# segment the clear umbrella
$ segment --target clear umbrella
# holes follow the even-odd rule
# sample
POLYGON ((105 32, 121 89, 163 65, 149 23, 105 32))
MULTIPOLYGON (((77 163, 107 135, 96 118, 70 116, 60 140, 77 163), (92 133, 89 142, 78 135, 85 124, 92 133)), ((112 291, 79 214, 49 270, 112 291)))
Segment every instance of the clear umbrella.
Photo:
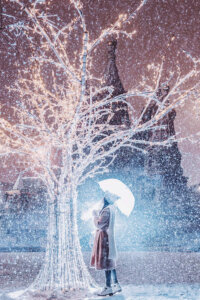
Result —
POLYGON ((106 193, 108 192, 109 193, 113 195, 113 200, 116 199, 115 201, 115 205, 119 208, 121 212, 127 216, 129 216, 132 211, 134 207, 135 201, 135 199, 131 191, 122 181, 115 179, 106 179, 101 181, 100 180, 99 184, 102 190, 106 193))

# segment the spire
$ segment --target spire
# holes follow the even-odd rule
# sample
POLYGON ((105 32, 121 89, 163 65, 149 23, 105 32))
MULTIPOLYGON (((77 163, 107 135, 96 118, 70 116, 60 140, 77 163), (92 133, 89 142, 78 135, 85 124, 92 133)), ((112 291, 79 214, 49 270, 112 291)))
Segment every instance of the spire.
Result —
MULTIPOLYGON (((104 86, 112 86, 114 89, 112 94, 112 98, 113 97, 117 96, 126 92, 121 82, 116 64, 116 57, 115 53, 117 45, 117 39, 113 39, 108 42, 107 47, 108 54, 107 58, 107 62, 104 74, 104 86)), ((121 125, 123 124, 127 126, 130 124, 128 112, 128 107, 126 103, 119 101, 117 103, 113 103, 112 105, 112 109, 114 113, 114 115, 110 122, 110 124, 115 125, 121 125)))
MULTIPOLYGON (((181 154, 179 150, 177 142, 174 141, 171 145, 167 147, 162 145, 152 146, 153 145, 148 146, 148 154, 145 161, 145 167, 147 174, 162 174, 165 178, 164 183, 165 181, 166 186, 171 186, 171 189, 176 188, 178 184, 180 190, 181 186, 186 188, 187 180, 183 175, 183 170, 181 164, 181 154)), ((168 113, 163 116, 157 123, 159 129, 154 129, 145 133, 143 139, 152 142, 156 141, 158 142, 167 141, 171 137, 176 135, 174 123, 176 115, 176 111, 172 108, 168 113)), ((152 119, 155 115, 158 109, 158 106, 156 102, 152 101, 144 113, 142 121, 144 123, 152 119)), ((169 93, 170 87, 165 85, 159 87, 157 93, 156 93, 158 101, 162 102, 169 93)), ((170 104, 166 101, 166 106, 170 104)))
POLYGON ((105 69, 104 76, 105 86, 113 86, 114 88, 113 96, 119 95, 125 93, 125 91, 120 79, 118 72, 118 70, 116 64, 116 57, 115 53, 117 45, 117 40, 115 39, 113 39, 108 42, 107 47, 108 54, 107 59, 107 64, 105 69))

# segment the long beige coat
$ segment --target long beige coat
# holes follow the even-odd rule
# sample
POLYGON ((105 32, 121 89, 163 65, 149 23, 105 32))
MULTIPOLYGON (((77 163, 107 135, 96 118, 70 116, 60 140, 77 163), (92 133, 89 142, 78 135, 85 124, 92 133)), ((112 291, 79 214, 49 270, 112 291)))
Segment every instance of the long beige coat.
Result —
POLYGON ((97 269, 98 270, 110 270, 115 268, 116 266, 116 252, 114 238, 114 227, 113 212, 111 206, 107 206, 100 212, 99 216, 94 218, 94 223, 97 228, 91 257, 91 267, 93 267, 97 269), (109 228, 109 225, 113 226, 111 227, 113 228, 109 228))

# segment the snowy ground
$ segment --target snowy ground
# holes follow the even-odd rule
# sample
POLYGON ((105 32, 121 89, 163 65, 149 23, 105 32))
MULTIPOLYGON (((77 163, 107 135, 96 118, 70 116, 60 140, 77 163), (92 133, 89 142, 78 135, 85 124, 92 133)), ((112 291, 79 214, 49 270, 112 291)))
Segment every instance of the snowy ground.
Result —
MULTIPOLYGON (((152 253, 142 252, 138 253, 124 252, 119 254, 119 259, 117 271, 119 280, 123 288, 123 292, 111 297, 99 297, 94 294, 83 291, 75 293, 67 291, 65 295, 48 295, 39 293, 35 296, 30 294, 23 296, 22 291, 28 287, 33 280, 40 268, 44 253, 0 253, 0 300, 17 299, 24 300, 22 299, 30 300, 34 299, 39 300, 50 300, 57 299, 62 300, 66 299, 81 300, 86 299, 94 300, 98 299, 133 300, 156 300, 173 299, 200 300, 200 253, 174 253, 160 252, 152 253)), ((104 285, 104 272, 97 272, 92 269, 91 272, 96 281, 100 286, 104 285)), ((87 265, 89 261, 89 253, 84 254, 87 265)))

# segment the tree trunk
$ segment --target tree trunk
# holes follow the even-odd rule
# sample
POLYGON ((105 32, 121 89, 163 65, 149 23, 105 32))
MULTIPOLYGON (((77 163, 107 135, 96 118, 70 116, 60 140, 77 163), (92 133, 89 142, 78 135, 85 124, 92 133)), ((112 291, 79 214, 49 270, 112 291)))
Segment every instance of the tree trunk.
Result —
POLYGON ((84 262, 79 241, 77 223, 77 210, 76 206, 77 200, 77 193, 69 187, 66 194, 61 195, 52 202, 48 204, 48 215, 49 219, 46 252, 45 260, 40 272, 30 288, 42 290, 52 290, 56 289, 65 290, 70 290, 83 288, 87 288, 95 284, 84 262))

